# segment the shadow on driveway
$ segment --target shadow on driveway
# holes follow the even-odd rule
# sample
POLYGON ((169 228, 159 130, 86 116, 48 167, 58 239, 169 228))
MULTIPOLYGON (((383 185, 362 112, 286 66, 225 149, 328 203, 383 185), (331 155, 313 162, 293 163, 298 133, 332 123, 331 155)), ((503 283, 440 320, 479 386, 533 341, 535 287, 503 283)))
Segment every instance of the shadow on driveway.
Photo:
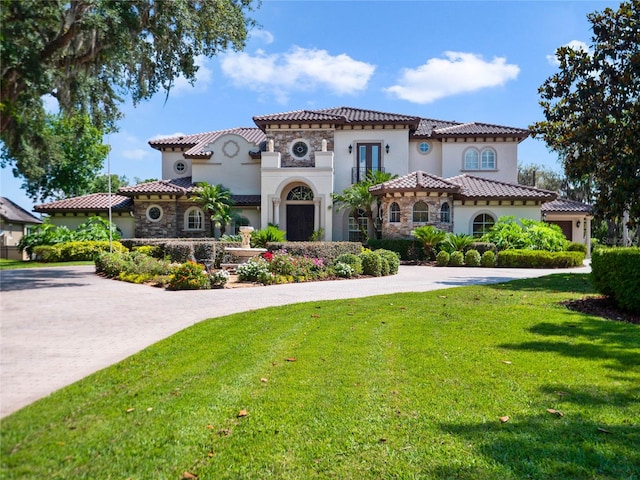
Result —
POLYGON ((86 278, 95 277, 95 273, 93 269, 78 269, 63 267, 57 267, 53 268, 48 268, 5 270, 0 271, 0 292, 4 292, 28 290, 45 288, 82 286, 87 284, 86 278))

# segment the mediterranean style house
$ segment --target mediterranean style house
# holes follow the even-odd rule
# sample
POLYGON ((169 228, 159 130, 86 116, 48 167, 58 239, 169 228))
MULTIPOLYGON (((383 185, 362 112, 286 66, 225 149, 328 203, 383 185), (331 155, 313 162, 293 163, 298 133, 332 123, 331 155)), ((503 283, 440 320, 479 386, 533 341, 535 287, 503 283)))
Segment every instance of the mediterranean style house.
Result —
POLYGON ((237 212, 257 229, 273 224, 285 231, 288 241, 305 241, 321 232, 325 240, 361 240, 361 225, 366 227, 367 217, 354 218, 347 210, 335 209, 331 194, 342 192, 372 171, 390 172, 395 179, 371 188, 370 192, 379 199, 380 207, 375 220, 385 238, 409 237, 416 226, 431 225, 454 233, 480 235, 502 216, 552 221, 560 224, 569 240, 586 243, 591 214, 587 206, 570 204, 556 198, 557 193, 517 184, 518 146, 530 133, 525 129, 476 122, 462 123, 347 107, 316 110, 302 110, 252 117, 256 127, 231 129, 152 140, 149 145, 161 153, 162 180, 120 188, 115 195, 96 194, 39 205, 34 210, 51 216, 53 222, 68 225, 90 215, 104 215, 110 203, 114 222, 126 237, 205 237, 209 235, 209 218, 192 197, 198 183, 221 184, 232 192, 237 212))

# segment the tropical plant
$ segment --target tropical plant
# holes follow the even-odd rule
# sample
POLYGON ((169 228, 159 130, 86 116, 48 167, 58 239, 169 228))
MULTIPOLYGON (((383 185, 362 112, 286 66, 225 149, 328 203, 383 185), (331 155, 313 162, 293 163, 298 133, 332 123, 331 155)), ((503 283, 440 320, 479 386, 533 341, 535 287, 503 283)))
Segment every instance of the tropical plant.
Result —
POLYGON ((425 252, 431 260, 435 260, 435 247, 446 238, 446 232, 443 231, 431 225, 427 225, 416 228, 412 233, 412 234, 422 245, 425 252))
POLYGON ((266 248, 268 243, 282 243, 285 239, 286 232, 281 230, 275 225, 270 224, 265 229, 255 230, 251 233, 251 246, 255 248, 266 248))
MULTIPOLYGON (((215 235, 216 218, 220 218, 220 222, 230 217, 230 209, 233 204, 231 192, 229 189, 220 184, 216 185, 212 185, 205 182, 200 182, 194 190, 191 201, 198 203, 209 216, 210 220, 210 233, 213 238, 215 235)), ((223 224, 221 223, 221 233, 224 234, 223 224)))
POLYGON ((455 251, 465 251, 474 241, 473 236, 466 234, 457 234, 449 232, 447 233, 445 238, 440 244, 440 249, 448 252, 449 254, 455 251))

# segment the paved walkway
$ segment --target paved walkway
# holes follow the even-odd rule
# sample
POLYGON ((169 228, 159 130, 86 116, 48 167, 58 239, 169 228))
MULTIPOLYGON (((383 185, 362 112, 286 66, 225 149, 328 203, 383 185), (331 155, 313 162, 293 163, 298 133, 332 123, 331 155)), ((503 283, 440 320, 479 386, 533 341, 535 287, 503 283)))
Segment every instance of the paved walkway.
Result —
MULTIPOLYGON (((561 271, 557 270, 459 268, 438 268, 422 266, 401 266, 398 275, 387 277, 201 291, 171 291, 105 279, 95 275, 93 266, 82 266, 0 271, 0 416, 4 416, 88 375, 123 359, 154 343, 204 319, 265 307, 308 301, 351 298, 402 292, 418 292, 465 285, 491 283, 522 278, 537 277, 561 271)), ((587 266, 568 271, 578 273, 591 271, 587 266)))

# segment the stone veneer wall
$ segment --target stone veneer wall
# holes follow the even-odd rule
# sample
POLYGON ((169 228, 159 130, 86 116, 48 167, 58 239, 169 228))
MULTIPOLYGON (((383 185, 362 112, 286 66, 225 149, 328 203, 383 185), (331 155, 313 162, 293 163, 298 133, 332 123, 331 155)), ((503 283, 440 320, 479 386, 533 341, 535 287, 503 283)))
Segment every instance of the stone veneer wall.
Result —
POLYGON ((146 199, 134 198, 135 237, 140 238, 176 238, 179 234, 176 226, 177 216, 176 218, 177 208, 176 199, 146 199), (146 214, 147 208, 153 205, 159 205, 163 210, 163 215, 159 222, 153 222, 149 221, 146 214))
POLYGON ((382 238, 411 238, 411 232, 416 228, 425 225, 431 225, 444 231, 453 232, 453 199, 445 196, 416 196, 410 193, 397 197, 382 197, 382 204, 383 217, 382 228, 382 238), (425 223, 413 223, 413 207, 418 201, 423 201, 428 205, 429 211, 429 222, 425 223), (450 223, 444 223, 440 221, 439 216, 441 206, 445 201, 449 203, 450 209, 450 223), (400 222, 389 222, 390 214, 390 205, 394 202, 400 206, 400 222))
POLYGON ((274 142, 274 150, 281 153, 281 167, 315 167, 315 151, 321 151, 323 139, 327 140, 327 151, 333 151, 334 145, 333 130, 319 130, 273 131, 267 132, 267 140, 272 139, 274 142), (307 159, 298 159, 293 157, 290 153, 290 144, 299 138, 307 141, 310 147, 307 159))

